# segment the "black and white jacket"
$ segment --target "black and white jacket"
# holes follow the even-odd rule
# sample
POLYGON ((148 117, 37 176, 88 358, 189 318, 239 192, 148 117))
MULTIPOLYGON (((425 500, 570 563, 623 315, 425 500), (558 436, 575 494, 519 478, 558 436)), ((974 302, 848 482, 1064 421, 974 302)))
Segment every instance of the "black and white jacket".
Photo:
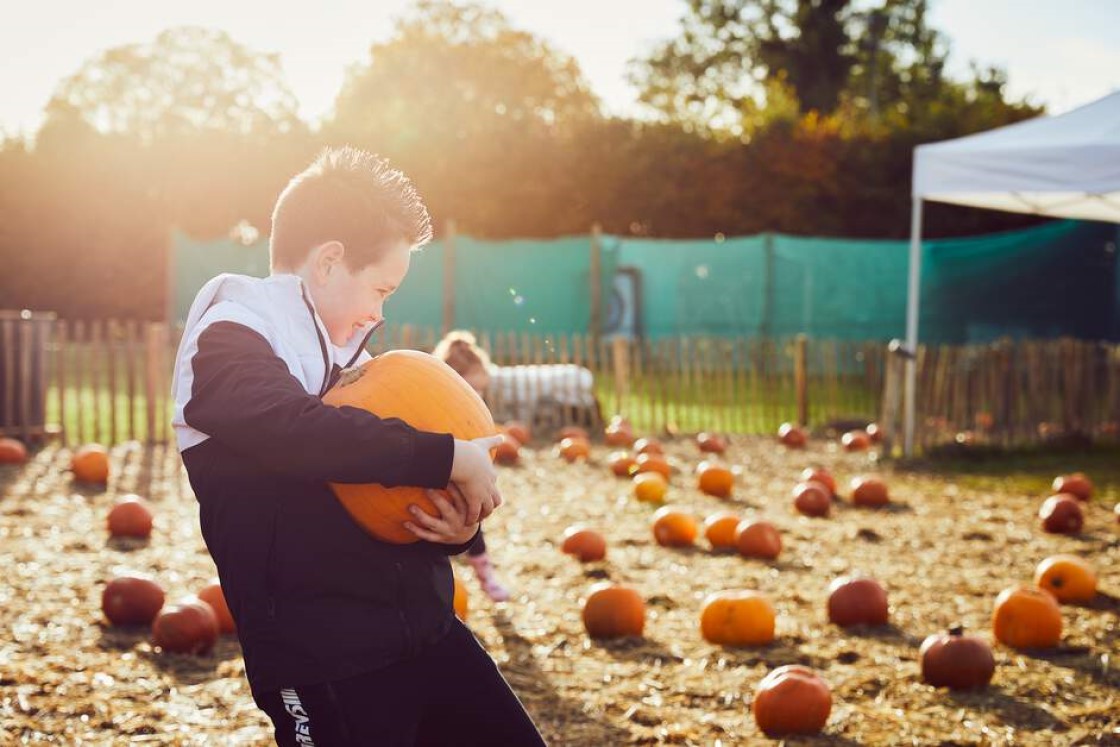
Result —
POLYGON ((352 520, 328 486, 327 482, 378 483, 388 486, 447 487, 454 451, 452 436, 418 431, 398 419, 381 419, 358 408, 325 406, 320 399, 344 368, 370 359, 364 348, 369 329, 357 334, 344 349, 332 345, 299 276, 280 274, 263 279, 221 274, 202 287, 190 310, 175 363, 173 426, 190 482, 199 503, 202 534, 215 563, 242 645, 248 678, 254 695, 361 674, 397 661, 440 639, 452 622, 453 579, 448 557, 467 548, 423 542, 400 546, 377 541, 352 520))

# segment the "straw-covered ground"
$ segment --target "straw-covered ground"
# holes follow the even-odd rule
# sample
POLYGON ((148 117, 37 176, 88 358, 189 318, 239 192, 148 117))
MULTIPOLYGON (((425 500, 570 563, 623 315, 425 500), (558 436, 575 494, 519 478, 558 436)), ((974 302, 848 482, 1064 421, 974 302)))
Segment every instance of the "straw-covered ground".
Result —
MULTIPOLYGON (((546 442, 524 451, 521 466, 502 469, 502 487, 508 502, 487 525, 492 552, 515 597, 497 606, 484 599, 472 579, 469 623, 500 665, 551 745, 748 744, 764 740, 749 714, 753 688, 770 668, 797 662, 817 668, 832 685, 834 706, 823 736, 803 741, 830 744, 1120 744, 1120 526, 1111 511, 1120 483, 1098 478, 1100 498, 1087 511, 1085 531, 1077 538, 1044 534, 1034 518, 1052 473, 980 478, 935 470, 877 469, 871 456, 840 453, 831 443, 815 441, 806 452, 786 451, 767 438, 735 438, 724 459, 741 471, 730 502, 701 495, 690 472, 701 457, 692 440, 668 440, 666 453, 677 468, 667 499, 703 517, 721 508, 765 515, 783 530, 784 551, 773 564, 711 552, 702 537, 693 549, 673 550, 655 545, 650 530, 651 506, 632 499, 627 482, 609 475, 606 447, 595 445, 590 462, 567 465, 546 442), (917 648, 924 637, 958 622, 992 641, 989 622, 995 596, 1009 584, 1030 581, 1036 563, 1055 552, 1077 553, 1096 564, 1102 592, 1090 606, 1063 606, 1065 632, 1059 649, 1032 655, 994 644, 997 668, 992 686, 977 694, 952 694, 921 683, 917 648), (778 611, 778 639, 763 648, 726 648, 705 643, 697 629, 701 600, 722 588, 765 591, 778 611), (788 495, 802 467, 826 465, 844 486, 854 474, 878 471, 890 481, 894 507, 876 512, 839 503, 829 519, 806 519, 792 512, 788 495), (644 638, 604 643, 589 640, 581 627, 580 600, 590 585, 607 578, 639 589, 648 604, 644 638), (856 570, 876 576, 890 593, 890 626, 849 632, 828 624, 824 605, 830 580, 856 570), (611 542, 606 561, 583 565, 558 550, 564 528, 577 521, 600 528, 611 542)), ((158 578, 170 599, 197 591, 214 573, 198 532, 196 506, 174 450, 123 445, 111 453, 114 470, 108 489, 88 489, 70 481, 67 450, 49 445, 22 468, 0 467, 0 548, 5 567, 0 590, 0 744, 268 744, 270 731, 250 699, 237 642, 226 638, 206 657, 167 655, 152 650, 147 631, 110 628, 98 608, 104 581, 121 570, 139 570, 158 578), (149 497, 159 514, 149 542, 109 542, 104 517, 118 495, 133 492, 149 497)), ((1066 469, 1082 467, 1072 456, 1066 469)))

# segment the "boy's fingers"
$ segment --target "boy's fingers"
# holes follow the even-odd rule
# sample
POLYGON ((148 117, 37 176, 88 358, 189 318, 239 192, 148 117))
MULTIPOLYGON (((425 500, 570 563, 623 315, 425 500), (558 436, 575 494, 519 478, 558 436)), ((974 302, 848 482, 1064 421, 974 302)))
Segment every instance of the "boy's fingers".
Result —
MULTIPOLYGON (((427 528, 432 529, 439 529, 447 523, 442 519, 442 509, 441 512, 441 517, 433 517, 415 504, 410 504, 409 510, 414 519, 414 523, 417 522, 427 528)), ((438 495, 432 497, 433 501, 443 501, 438 495)), ((441 508, 437 503, 437 509, 441 508)), ((444 502, 445 507, 447 502, 444 502)))
POLYGON ((473 441, 483 449, 483 450, 488 452, 501 444, 504 439, 503 433, 491 436, 478 438, 473 441))
POLYGON ((421 539, 433 542, 440 542, 442 536, 416 525, 411 522, 405 522, 404 524, 405 528, 421 539))

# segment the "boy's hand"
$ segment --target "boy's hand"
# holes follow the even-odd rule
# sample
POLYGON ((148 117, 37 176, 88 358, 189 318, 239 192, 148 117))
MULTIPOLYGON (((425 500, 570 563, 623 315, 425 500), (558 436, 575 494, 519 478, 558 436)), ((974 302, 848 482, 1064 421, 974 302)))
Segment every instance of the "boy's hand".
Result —
POLYGON ((448 490, 451 500, 447 500, 439 491, 427 490, 427 495, 440 513, 440 517, 432 517, 414 504, 410 505, 410 510, 415 520, 403 525, 419 538, 432 542, 454 545, 465 543, 473 537, 480 525, 476 522, 472 524, 466 521, 467 506, 464 498, 456 485, 450 485, 448 490))
POLYGON ((455 439, 454 458, 450 477, 452 482, 459 490, 465 501, 468 510, 466 520, 468 524, 474 524, 489 516, 492 511, 503 502, 496 483, 497 473, 490 459, 489 452, 500 444, 505 436, 498 435, 468 440, 455 439))

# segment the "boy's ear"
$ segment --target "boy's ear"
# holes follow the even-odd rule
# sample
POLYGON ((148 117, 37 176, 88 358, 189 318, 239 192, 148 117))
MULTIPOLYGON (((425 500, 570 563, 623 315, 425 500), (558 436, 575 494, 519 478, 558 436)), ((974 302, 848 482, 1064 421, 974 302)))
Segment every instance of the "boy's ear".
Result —
POLYGON ((321 284, 326 283, 332 272, 336 272, 343 259, 345 252, 345 246, 340 241, 328 241, 314 248, 311 254, 312 268, 315 280, 321 284))

